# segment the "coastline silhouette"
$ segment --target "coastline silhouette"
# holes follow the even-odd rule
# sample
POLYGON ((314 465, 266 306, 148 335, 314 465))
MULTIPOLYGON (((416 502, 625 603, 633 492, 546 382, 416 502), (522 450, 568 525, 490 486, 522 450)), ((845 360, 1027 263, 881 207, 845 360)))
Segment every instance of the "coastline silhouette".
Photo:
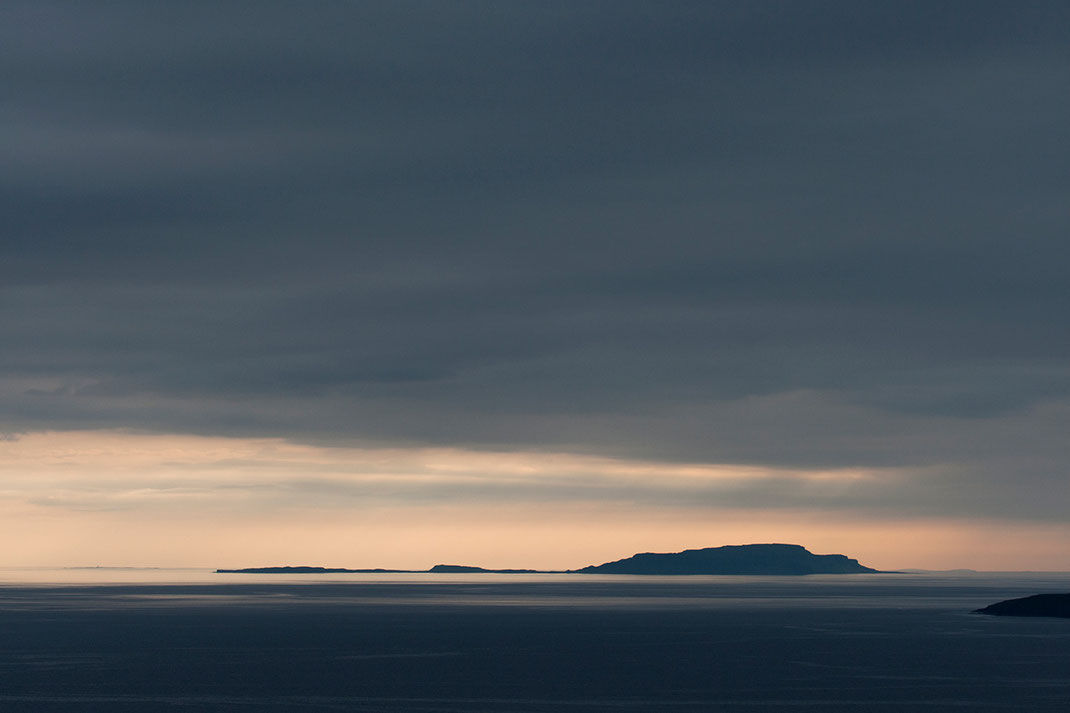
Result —
POLYGON ((686 550, 674 553, 639 553, 623 559, 573 570, 491 569, 468 565, 438 564, 427 570, 330 568, 310 566, 277 566, 234 569, 216 569, 218 573, 287 574, 368 573, 412 573, 563 574, 685 575, 792 575, 877 573, 881 571, 860 564, 857 560, 841 554, 815 555, 801 545, 776 543, 725 546, 686 550))

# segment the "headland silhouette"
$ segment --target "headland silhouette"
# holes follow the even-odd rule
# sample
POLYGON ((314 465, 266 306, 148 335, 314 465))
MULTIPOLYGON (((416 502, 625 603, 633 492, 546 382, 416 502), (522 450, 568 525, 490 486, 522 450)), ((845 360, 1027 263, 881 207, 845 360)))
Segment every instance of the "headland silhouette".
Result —
POLYGON ((977 613, 998 616, 1043 617, 1070 618, 1070 593, 1046 593, 1002 601, 974 611, 977 613))

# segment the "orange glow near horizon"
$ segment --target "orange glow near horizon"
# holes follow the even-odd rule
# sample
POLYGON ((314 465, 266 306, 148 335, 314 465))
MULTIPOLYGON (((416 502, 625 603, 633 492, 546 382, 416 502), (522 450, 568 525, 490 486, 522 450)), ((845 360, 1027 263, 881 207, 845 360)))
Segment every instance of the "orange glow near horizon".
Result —
POLYGON ((817 472, 706 464, 655 463, 556 453, 494 453, 442 448, 325 448, 271 439, 245 439, 82 431, 35 433, 0 442, 0 566, 180 566, 233 567, 290 564, 423 569, 440 562, 496 567, 567 569, 624 557, 642 551, 664 551, 753 542, 794 542, 816 553, 840 552, 876 568, 1070 569, 1070 556, 1051 543, 1065 542, 1070 525, 862 515, 848 509, 769 508, 722 505, 718 500, 719 490, 790 481, 822 492, 894 474, 856 470, 817 472), (691 492, 701 492, 707 504, 687 503, 691 492), (653 492, 670 494, 666 500, 648 499, 653 492))

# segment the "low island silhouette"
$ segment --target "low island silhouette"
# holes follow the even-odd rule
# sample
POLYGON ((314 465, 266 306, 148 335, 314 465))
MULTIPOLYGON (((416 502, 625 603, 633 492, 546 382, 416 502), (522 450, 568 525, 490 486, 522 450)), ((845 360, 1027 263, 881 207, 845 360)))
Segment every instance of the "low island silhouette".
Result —
POLYGON ((773 543, 723 546, 689 550, 673 553, 640 553, 623 559, 573 570, 493 569, 464 565, 439 564, 427 570, 329 568, 309 566, 285 566, 232 569, 217 569, 217 573, 290 574, 365 573, 433 573, 544 574, 679 575, 793 575, 879 573, 842 554, 815 555, 801 545, 773 543))
POLYGON ((1070 593, 1047 593, 1002 601, 974 611, 977 613, 998 616, 1045 617, 1070 618, 1070 593))

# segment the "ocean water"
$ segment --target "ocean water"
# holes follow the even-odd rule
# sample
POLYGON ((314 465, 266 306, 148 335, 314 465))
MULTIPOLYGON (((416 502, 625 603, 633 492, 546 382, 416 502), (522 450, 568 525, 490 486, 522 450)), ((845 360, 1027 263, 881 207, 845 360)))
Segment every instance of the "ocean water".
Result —
POLYGON ((219 575, 203 570, 0 570, 0 712, 382 711, 418 712, 779 711, 1070 711, 1070 620, 987 617, 970 612, 998 600, 1042 592, 1070 592, 1070 574, 870 575, 787 577, 642 577, 558 575, 219 575))

